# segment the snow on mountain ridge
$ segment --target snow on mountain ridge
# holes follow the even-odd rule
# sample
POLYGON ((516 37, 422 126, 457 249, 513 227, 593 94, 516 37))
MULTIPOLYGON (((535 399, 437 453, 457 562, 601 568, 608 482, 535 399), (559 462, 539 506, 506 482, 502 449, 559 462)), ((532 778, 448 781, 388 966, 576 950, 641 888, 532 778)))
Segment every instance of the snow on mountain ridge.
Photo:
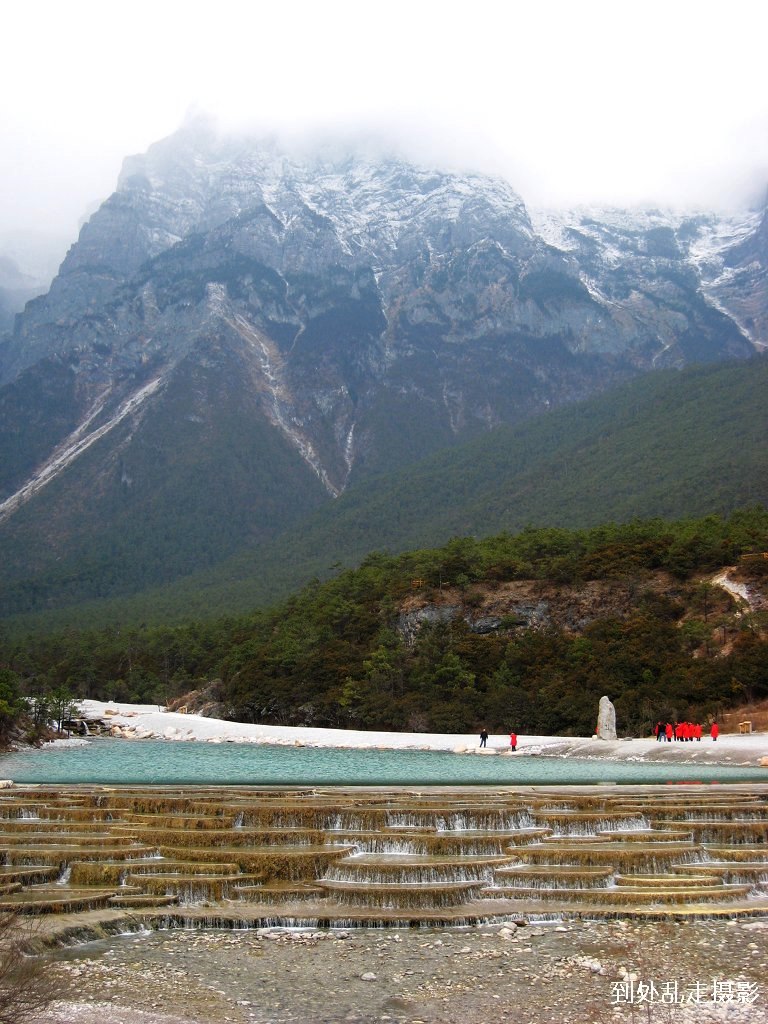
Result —
POLYGON ((633 235, 645 233, 656 228, 668 228, 678 233, 683 226, 695 226, 696 234, 691 236, 686 250, 695 262, 705 262, 741 241, 756 229, 763 215, 763 211, 741 210, 719 215, 709 210, 676 208, 660 209, 579 206, 565 209, 539 208, 533 207, 528 210, 534 230, 549 244, 563 251, 572 251, 578 247, 573 237, 574 233, 596 238, 601 229, 608 227, 618 232, 633 235))
POLYGON ((532 238, 534 233, 523 201, 505 180, 472 173, 459 174, 418 166, 393 158, 375 163, 366 157, 348 153, 331 161, 318 157, 302 160, 280 151, 271 139, 252 140, 235 145, 231 140, 212 140, 203 134, 179 133, 150 147, 146 154, 125 160, 118 184, 118 193, 141 193, 148 207, 156 206, 154 220, 168 224, 168 231, 154 233, 151 256, 196 228, 208 229, 265 203, 284 225, 290 220, 292 203, 298 202, 332 222, 340 242, 349 253, 354 245, 362 252, 372 250, 372 241, 394 250, 402 234, 432 220, 455 221, 476 206, 486 219, 492 210, 495 219, 510 218, 517 229, 532 238))
MULTIPOLYGON (((728 266, 729 256, 742 242, 755 235, 764 213, 748 210, 718 214, 697 209, 653 209, 582 206, 567 210, 531 209, 531 220, 540 237, 559 251, 579 258, 579 277, 596 300, 605 303, 611 302, 599 282, 606 272, 618 271, 634 262, 636 271, 642 260, 651 281, 660 261, 686 268, 695 275, 698 291, 711 308, 730 320, 749 343, 760 352, 767 344, 747 321, 740 308, 744 268, 728 266)), ((656 366, 669 346, 665 345, 653 358, 652 365, 656 366)), ((762 270, 756 263, 752 268, 758 276, 762 270)))

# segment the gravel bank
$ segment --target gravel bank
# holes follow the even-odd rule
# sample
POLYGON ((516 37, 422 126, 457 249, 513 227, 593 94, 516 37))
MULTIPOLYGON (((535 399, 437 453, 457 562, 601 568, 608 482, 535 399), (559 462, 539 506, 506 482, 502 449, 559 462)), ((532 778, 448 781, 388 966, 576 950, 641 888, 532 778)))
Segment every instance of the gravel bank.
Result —
POLYGON ((345 933, 215 932, 167 932, 128 937, 108 943, 95 943, 50 955, 50 966, 71 994, 45 1018, 48 1024, 272 1024, 382 1022, 397 1024, 474 1024, 508 1020, 520 1024, 584 1024, 645 1021, 684 1024, 721 1021, 768 1024, 768 920, 691 923, 613 922, 478 929, 467 931, 353 931, 345 933), (676 982, 679 1001, 676 1005, 661 1001, 673 993, 676 982), (642 986, 654 985, 657 992, 644 1001, 642 986), (722 1002, 712 1001, 715 986, 722 1002))

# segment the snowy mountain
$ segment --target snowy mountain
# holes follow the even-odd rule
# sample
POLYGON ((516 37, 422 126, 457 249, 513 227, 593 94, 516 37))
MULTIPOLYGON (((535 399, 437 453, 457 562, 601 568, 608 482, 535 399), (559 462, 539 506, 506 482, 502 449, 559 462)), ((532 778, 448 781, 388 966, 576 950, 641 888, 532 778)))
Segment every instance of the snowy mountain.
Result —
POLYGON ((86 223, 46 295, 30 302, 0 346, 0 539, 9 579, 24 580, 54 562, 96 594, 173 578, 275 534, 367 474, 392 469, 490 428, 587 396, 644 370, 749 356, 767 344, 766 219, 607 211, 530 216, 521 198, 502 180, 417 166, 391 156, 282 150, 274 140, 223 137, 198 122, 125 162, 117 190, 86 223))
MULTIPOLYGON (((709 306, 729 319, 758 352, 768 345, 766 266, 768 259, 768 211, 746 211, 729 215, 690 211, 595 208, 569 211, 533 211, 537 231, 554 246, 578 259, 582 279, 599 301, 618 301, 636 314, 653 318, 662 305, 671 305, 670 285, 682 291, 695 290, 709 306)), ((653 357, 653 366, 665 361, 666 346, 653 357)), ((679 340, 679 325, 673 325, 670 340, 673 347, 679 340)))

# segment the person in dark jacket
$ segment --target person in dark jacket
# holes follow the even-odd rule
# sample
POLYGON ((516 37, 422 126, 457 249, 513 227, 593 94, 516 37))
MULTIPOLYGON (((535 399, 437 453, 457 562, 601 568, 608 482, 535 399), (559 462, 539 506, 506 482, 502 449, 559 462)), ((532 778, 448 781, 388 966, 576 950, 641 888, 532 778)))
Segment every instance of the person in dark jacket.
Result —
POLYGON ((480 734, 480 747, 486 747, 489 734, 487 730, 484 726, 480 734))

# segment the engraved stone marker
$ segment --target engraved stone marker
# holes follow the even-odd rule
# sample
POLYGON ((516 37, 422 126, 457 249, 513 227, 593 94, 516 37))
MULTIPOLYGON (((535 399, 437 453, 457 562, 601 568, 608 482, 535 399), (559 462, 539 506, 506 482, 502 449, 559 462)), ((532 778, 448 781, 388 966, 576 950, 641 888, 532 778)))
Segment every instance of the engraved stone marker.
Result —
POLYGON ((616 727, 616 718, 614 705, 606 695, 600 698, 598 714, 597 729, 597 737, 604 740, 617 740, 616 727))

